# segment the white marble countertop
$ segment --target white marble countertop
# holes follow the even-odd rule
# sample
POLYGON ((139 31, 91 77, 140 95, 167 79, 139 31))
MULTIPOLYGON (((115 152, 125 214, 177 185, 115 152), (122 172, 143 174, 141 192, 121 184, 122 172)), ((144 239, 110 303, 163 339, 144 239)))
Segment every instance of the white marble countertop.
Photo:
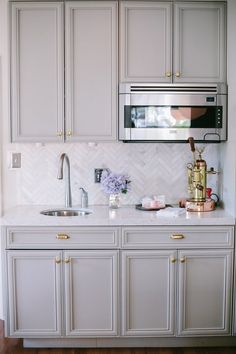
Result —
POLYGON ((217 209, 211 212, 185 212, 179 216, 175 217, 171 216, 163 216, 155 211, 146 211, 136 210, 134 206, 123 206, 118 209, 109 209, 108 206, 97 206, 88 207, 94 212, 92 214, 84 216, 75 216, 67 217, 49 216, 41 215, 40 210, 52 208, 49 206, 18 206, 8 210, 0 219, 0 225, 3 226, 100 226, 123 226, 140 225, 147 226, 170 225, 235 225, 235 218, 231 215, 227 213, 222 209, 217 209))

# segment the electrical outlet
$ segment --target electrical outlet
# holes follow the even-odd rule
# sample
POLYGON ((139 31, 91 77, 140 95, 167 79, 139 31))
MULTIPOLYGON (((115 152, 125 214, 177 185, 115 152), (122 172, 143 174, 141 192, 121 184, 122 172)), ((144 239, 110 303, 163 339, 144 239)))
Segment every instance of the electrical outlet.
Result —
POLYGON ((96 183, 100 183, 101 181, 101 177, 103 170, 103 168, 95 168, 94 171, 94 182, 96 183))

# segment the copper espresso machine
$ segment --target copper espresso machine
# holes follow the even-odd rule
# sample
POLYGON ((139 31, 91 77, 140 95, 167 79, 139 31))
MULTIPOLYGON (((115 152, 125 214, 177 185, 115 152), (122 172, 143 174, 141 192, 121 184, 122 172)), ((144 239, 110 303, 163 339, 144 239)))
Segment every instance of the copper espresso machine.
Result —
POLYGON ((215 209, 215 201, 210 197, 211 190, 207 188, 207 174, 216 174, 217 172, 212 168, 207 172, 207 167, 206 160, 202 159, 202 155, 204 148, 195 148, 194 140, 191 136, 189 139, 190 146, 193 153, 193 163, 189 163, 187 166, 188 174, 188 185, 189 199, 187 199, 185 207, 187 211, 199 211, 203 212, 207 211, 211 211, 215 209), (198 153, 198 157, 196 157, 196 150, 198 153))

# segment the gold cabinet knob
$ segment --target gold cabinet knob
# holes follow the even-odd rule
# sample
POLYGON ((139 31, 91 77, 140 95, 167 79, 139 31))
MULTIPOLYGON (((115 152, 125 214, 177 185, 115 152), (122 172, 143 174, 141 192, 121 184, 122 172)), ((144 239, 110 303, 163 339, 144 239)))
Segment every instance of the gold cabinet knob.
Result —
POLYGON ((186 260, 185 257, 181 257, 180 260, 181 263, 185 263, 186 260))
POLYGON ((66 264, 70 262, 70 259, 69 258, 65 258, 64 260, 64 264, 65 262, 66 264))
POLYGON ((69 130, 66 135, 68 136, 72 136, 72 131, 69 130))
POLYGON ((181 76, 180 72, 176 72, 175 75, 175 77, 180 77, 181 76))
POLYGON ((170 73, 169 71, 165 73, 166 78, 167 77, 171 77, 171 71, 170 73))
POLYGON ((70 238, 70 236, 66 234, 62 233, 58 233, 56 237, 57 239, 62 240, 66 240, 70 238))
POLYGON ((61 137, 63 134, 63 132, 62 131, 58 131, 57 134, 57 136, 61 137))
POLYGON ((172 257, 171 259, 171 263, 175 263, 176 262, 176 258, 172 257))
POLYGON ((60 264, 61 263, 61 259, 58 255, 55 260, 56 264, 60 264))
POLYGON ((171 239, 176 240, 183 239, 185 236, 182 234, 172 234, 170 237, 171 239))

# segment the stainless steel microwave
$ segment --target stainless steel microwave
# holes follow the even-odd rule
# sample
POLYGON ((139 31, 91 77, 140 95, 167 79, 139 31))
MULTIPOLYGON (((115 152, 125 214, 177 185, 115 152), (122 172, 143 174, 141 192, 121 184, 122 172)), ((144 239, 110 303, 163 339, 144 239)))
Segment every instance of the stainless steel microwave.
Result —
POLYGON ((169 142, 185 142, 189 137, 193 137, 196 142, 218 142, 227 140, 227 88, 225 84, 211 84, 207 85, 197 84, 194 85, 188 84, 135 84, 120 84, 119 91, 119 139, 128 142, 150 141, 169 142))

